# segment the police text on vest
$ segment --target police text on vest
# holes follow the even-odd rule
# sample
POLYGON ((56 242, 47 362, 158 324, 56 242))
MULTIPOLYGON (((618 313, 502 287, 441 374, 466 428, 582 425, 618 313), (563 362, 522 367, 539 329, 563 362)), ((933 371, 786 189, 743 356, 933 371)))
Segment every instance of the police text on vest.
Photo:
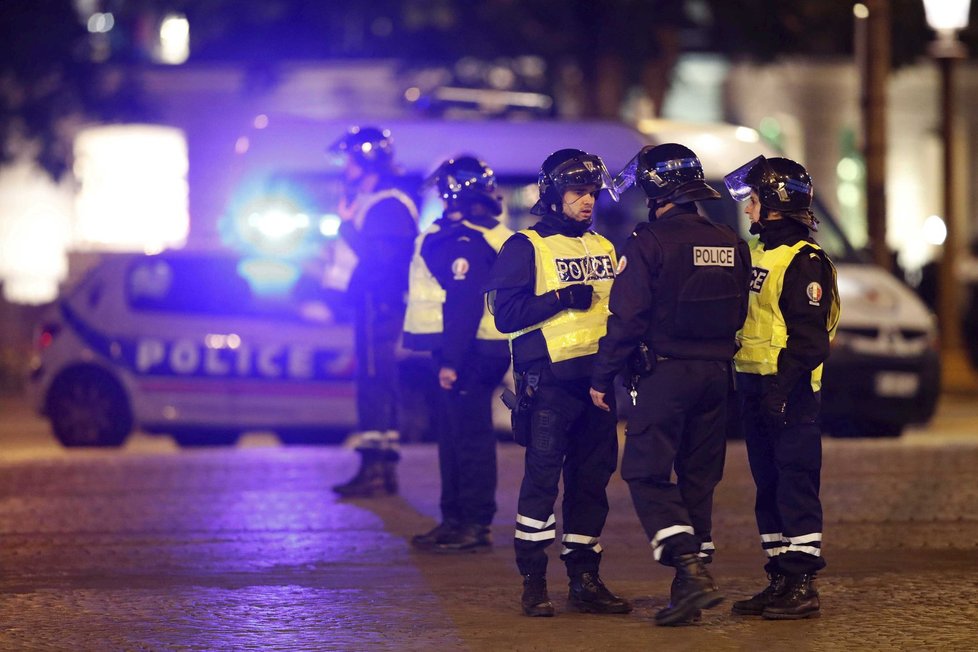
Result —
POLYGON ((598 280, 613 279, 615 275, 615 268, 609 255, 599 255, 590 257, 572 258, 558 258, 554 260, 558 277, 562 283, 574 283, 589 280, 598 280))
POLYGON ((750 285, 750 291, 760 293, 762 289, 765 280, 769 274, 769 270, 754 266, 752 269, 752 277, 750 285))
POLYGON ((734 267, 734 247, 698 246, 693 246, 693 262, 694 266, 713 266, 734 267))

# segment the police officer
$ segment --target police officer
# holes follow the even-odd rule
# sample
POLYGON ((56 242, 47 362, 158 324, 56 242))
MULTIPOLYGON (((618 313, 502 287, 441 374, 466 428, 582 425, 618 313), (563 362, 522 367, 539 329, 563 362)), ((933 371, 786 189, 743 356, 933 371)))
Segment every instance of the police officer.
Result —
POLYGON ((590 389, 595 405, 608 411, 614 377, 632 357, 632 396, 636 406, 629 419, 622 469, 640 520, 650 540, 655 561, 675 568, 670 604, 655 615, 658 625, 677 625, 696 619, 700 609, 717 605, 723 598, 703 563, 711 561, 714 548, 711 533, 713 493, 722 476, 725 455, 727 402, 732 378, 731 360, 736 348, 736 334, 746 317, 750 258, 746 243, 730 228, 718 225, 698 213, 695 201, 719 199, 720 195, 704 181, 702 166, 694 151, 673 143, 643 148, 615 180, 620 192, 638 183, 647 195, 650 222, 639 225, 625 246, 610 300, 609 332, 601 340, 590 389))
POLYGON ((818 421, 822 367, 839 319, 840 305, 834 265, 810 236, 819 223, 810 209, 813 195, 812 180, 805 168, 790 159, 758 157, 724 177, 733 198, 747 201, 745 213, 750 217, 752 276, 748 316, 739 337, 742 346, 735 356, 749 462, 756 487, 755 513, 762 546, 767 555, 768 586, 753 597, 733 603, 733 614, 760 615, 769 619, 800 619, 819 615, 819 595, 812 580, 825 565, 821 552, 822 509, 819 497, 821 458, 821 433, 818 421))
MULTIPOLYGON (((523 397, 532 392, 523 481, 520 488, 515 536, 516 561, 523 578, 522 610, 528 616, 551 616, 555 613, 546 588, 547 549, 556 539, 556 519, 553 511, 562 472, 564 480, 562 554, 569 578, 569 604, 580 611, 600 613, 628 613, 631 605, 610 591, 598 575, 602 549, 598 541, 608 513, 606 486, 617 464, 616 415, 593 407, 587 391, 596 346, 606 327, 608 298, 614 276, 616 254, 610 242, 590 229, 598 191, 612 186, 602 159, 576 149, 561 149, 543 162, 538 181, 540 197, 530 212, 542 217, 536 224, 513 235, 503 247, 492 270, 488 286, 497 328, 509 334, 518 388, 523 397)), ((518 440, 527 434, 516 431, 518 440)))
POLYGON ((399 441, 397 403, 398 372, 395 351, 402 329, 408 285, 408 272, 417 230, 417 210, 413 201, 403 192, 395 187, 396 173, 393 160, 393 146, 390 132, 372 127, 354 127, 332 144, 328 151, 343 160, 345 193, 337 210, 342 221, 339 230, 345 249, 338 257, 353 261, 345 289, 354 306, 357 368, 357 397, 358 431, 354 439, 362 463, 352 480, 332 487, 342 497, 371 497, 397 493, 396 463, 399 458, 399 441))
POLYGON ((434 352, 442 395, 434 419, 441 425, 438 445, 441 486, 441 523, 430 531, 412 538, 414 548, 439 552, 473 552, 491 550, 490 526, 496 510, 496 440, 492 424, 491 396, 509 367, 509 348, 505 336, 496 329, 484 299, 483 288, 497 253, 512 231, 495 219, 502 213, 492 169, 473 156, 464 156, 443 162, 428 180, 436 185, 445 207, 444 214, 418 237, 411 266, 409 299, 404 328, 404 345, 410 349, 434 352))

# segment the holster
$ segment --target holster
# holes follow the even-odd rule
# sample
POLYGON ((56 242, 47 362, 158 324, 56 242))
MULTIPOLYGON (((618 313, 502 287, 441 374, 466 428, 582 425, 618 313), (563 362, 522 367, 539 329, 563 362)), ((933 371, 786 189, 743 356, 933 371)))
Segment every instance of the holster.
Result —
POLYGON ((530 437, 532 408, 539 383, 540 373, 527 372, 520 374, 515 374, 517 392, 515 393, 508 389, 504 390, 501 397, 504 403, 511 411, 511 423, 515 442, 521 446, 526 446, 530 437))
POLYGON ((626 389, 637 391, 641 378, 650 374, 654 371, 656 364, 656 358, 649 348, 644 342, 640 342, 630 355, 627 361, 627 372, 625 376, 626 384, 626 389))

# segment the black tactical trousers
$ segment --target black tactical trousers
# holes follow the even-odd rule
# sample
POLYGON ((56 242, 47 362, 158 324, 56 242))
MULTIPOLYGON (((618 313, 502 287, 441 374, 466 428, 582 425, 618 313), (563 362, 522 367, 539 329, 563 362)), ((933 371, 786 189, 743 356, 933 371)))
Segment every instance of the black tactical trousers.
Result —
POLYGON ((755 513, 762 546, 769 558, 765 570, 791 574, 811 573, 823 569, 826 563, 821 555, 822 521, 822 508, 819 496, 821 461, 821 431, 817 422, 821 395, 813 392, 807 377, 799 381, 789 394, 786 410, 787 427, 773 427, 765 420, 761 399, 772 378, 751 374, 738 374, 738 391, 741 396, 748 458, 756 487, 755 513))
POLYGON ((699 553, 708 561, 714 550, 711 533, 714 489, 722 478, 726 448, 726 411, 731 374, 729 362, 670 359, 660 361, 652 373, 643 377, 638 388, 637 404, 629 420, 622 463, 622 477, 628 484, 638 517, 652 545, 654 558, 667 566, 676 555, 699 553), (671 481, 675 470, 676 482, 671 481))
POLYGON ((438 420, 440 424, 438 445, 441 486, 440 504, 443 520, 466 524, 490 525, 496 510, 495 494, 497 479, 496 452, 496 438, 492 423, 492 395, 509 366, 509 358, 471 355, 457 371, 458 379, 452 390, 441 390, 438 420))
POLYGON ((562 508, 562 557, 569 575, 598 570, 601 554, 599 540, 609 509, 606 488, 617 463, 617 415, 612 395, 610 413, 594 406, 589 395, 589 378, 560 382, 548 371, 542 374, 531 414, 531 432, 525 455, 525 468, 519 496, 515 543, 516 561, 522 575, 546 572, 547 560, 546 549, 556 539, 556 522, 554 511, 561 474, 564 482, 562 508))
POLYGON ((402 330, 405 308, 404 304, 396 301, 382 300, 368 295, 358 300, 355 313, 355 344, 357 363, 357 403, 358 427, 360 431, 396 431, 398 427, 398 385, 399 381, 396 349, 402 330))

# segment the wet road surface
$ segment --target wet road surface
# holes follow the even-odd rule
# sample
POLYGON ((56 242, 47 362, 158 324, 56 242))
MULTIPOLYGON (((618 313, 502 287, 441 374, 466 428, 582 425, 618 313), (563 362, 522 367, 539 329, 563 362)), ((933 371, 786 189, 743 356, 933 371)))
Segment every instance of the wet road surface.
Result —
POLYGON ((401 466, 402 496, 341 502, 328 489, 354 471, 355 454, 338 447, 282 447, 267 436, 255 435, 232 449, 179 450, 166 438, 137 435, 121 451, 63 450, 49 438, 45 426, 6 401, 0 427, 0 650, 733 650, 785 648, 796 650, 978 650, 978 407, 972 399, 944 400, 936 422, 896 440, 826 440, 822 490, 826 516, 824 550, 829 566, 820 578, 822 618, 798 622, 776 622, 730 616, 728 603, 759 590, 765 583, 752 513, 753 490, 742 441, 729 445, 726 475, 717 494, 715 537, 719 553, 711 570, 729 599, 695 627, 655 628, 653 614, 665 605, 671 573, 654 562, 619 475, 610 486, 611 512, 604 536, 603 578, 637 607, 629 616, 601 616, 572 613, 565 608, 566 580, 555 549, 551 549, 550 587, 559 615, 552 619, 527 619, 519 613, 520 580, 512 556, 511 539, 522 449, 500 445, 499 511, 493 527, 496 549, 485 555, 439 556, 412 552, 408 540, 436 524, 438 491, 436 451, 432 445, 407 446, 401 466))

